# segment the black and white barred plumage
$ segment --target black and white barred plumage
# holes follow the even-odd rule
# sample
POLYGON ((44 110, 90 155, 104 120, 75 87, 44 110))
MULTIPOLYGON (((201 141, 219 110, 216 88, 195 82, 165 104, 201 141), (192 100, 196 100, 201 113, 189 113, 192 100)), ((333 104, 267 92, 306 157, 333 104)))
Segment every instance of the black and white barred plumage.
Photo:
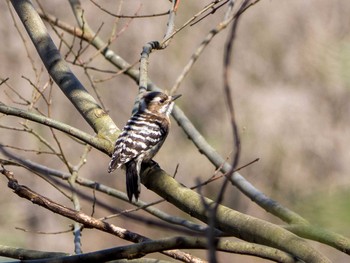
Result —
POLYGON ((173 108, 174 102, 180 95, 174 96, 169 96, 161 92, 146 92, 140 100, 138 111, 130 118, 116 141, 113 155, 108 168, 109 173, 121 167, 125 168, 126 172, 126 176, 127 196, 131 202, 133 196, 138 199, 140 192, 140 172, 142 162, 150 162, 162 145, 168 135, 170 124, 169 116, 173 108))

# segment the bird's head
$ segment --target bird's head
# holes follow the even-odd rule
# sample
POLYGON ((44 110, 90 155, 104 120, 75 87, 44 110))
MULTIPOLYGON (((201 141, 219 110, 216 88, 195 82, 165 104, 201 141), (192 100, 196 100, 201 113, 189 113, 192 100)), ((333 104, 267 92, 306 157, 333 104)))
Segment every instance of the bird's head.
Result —
POLYGON ((171 112, 174 105, 174 100, 175 100, 181 96, 182 95, 175 95, 171 96, 161 92, 146 92, 140 100, 139 109, 141 111, 147 112, 158 115, 162 115, 169 116, 171 112))

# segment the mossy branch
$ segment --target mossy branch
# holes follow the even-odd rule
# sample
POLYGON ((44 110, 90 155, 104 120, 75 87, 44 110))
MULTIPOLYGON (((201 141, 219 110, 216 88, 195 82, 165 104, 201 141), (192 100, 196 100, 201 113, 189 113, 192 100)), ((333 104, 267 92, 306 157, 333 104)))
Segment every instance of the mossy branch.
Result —
MULTIPOLYGON (((232 235, 247 241, 269 246, 282 250, 306 262, 330 262, 328 259, 313 248, 303 239, 277 225, 271 223, 251 216, 240 213, 225 206, 219 205, 217 211, 216 218, 217 228, 225 233, 232 235)), ((142 181, 145 186, 158 194, 183 211, 196 218, 206 223, 208 222, 208 212, 205 208, 203 201, 207 204, 212 204, 214 201, 204 197, 192 190, 182 185, 158 167, 146 167, 142 174, 142 181)))

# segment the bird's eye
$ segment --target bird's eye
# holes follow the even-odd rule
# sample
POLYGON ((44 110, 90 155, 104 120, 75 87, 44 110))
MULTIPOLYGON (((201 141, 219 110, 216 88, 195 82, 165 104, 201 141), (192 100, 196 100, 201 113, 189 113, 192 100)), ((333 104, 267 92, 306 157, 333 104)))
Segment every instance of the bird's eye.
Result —
POLYGON ((161 99, 160 98, 159 103, 163 104, 165 101, 165 99, 161 99))

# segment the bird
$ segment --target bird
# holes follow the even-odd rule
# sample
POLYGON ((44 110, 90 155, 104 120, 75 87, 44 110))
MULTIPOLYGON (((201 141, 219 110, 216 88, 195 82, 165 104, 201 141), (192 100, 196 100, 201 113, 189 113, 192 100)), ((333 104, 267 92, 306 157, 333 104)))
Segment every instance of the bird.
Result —
POLYGON ((163 144, 169 132, 170 124, 170 115, 174 105, 174 101, 182 95, 175 95, 171 96, 162 92, 154 91, 144 92, 139 100, 138 109, 129 119, 115 142, 115 146, 108 168, 109 174, 120 167, 126 171, 126 188, 129 201, 132 202, 133 197, 138 200, 141 191, 140 178, 141 163, 147 163, 154 162, 152 159, 157 153, 163 144))

